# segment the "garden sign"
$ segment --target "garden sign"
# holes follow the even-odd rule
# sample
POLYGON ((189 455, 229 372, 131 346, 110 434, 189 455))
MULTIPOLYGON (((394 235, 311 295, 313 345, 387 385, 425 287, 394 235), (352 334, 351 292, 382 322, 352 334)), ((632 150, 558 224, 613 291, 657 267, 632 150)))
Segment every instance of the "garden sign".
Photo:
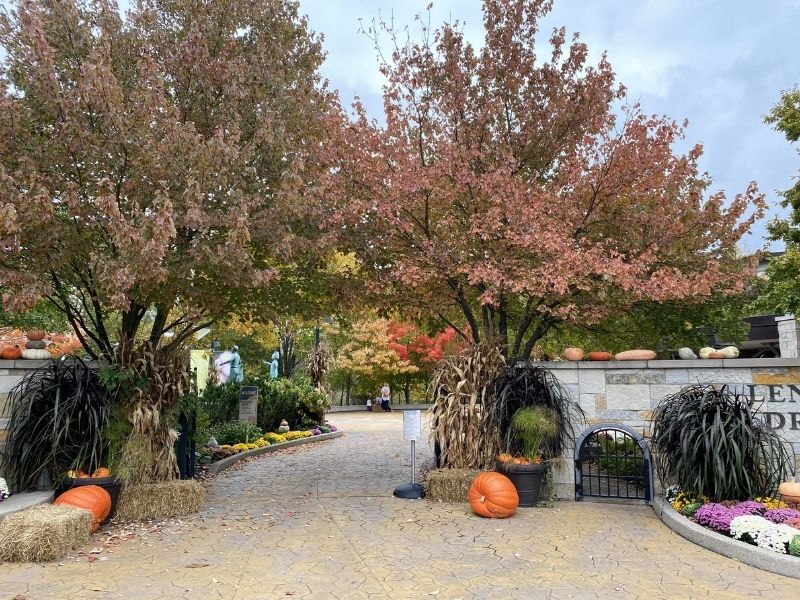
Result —
POLYGON ((254 424, 257 422, 258 386, 243 386, 240 388, 239 409, 239 422, 244 423, 250 423, 254 424))

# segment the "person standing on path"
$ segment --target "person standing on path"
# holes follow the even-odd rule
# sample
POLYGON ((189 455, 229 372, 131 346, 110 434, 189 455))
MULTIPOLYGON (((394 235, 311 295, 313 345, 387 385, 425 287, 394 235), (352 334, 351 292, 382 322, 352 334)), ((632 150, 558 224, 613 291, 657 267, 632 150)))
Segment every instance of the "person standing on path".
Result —
POLYGON ((391 392, 388 383, 384 383, 380 391, 381 405, 383 412, 391 412, 390 404, 391 392))

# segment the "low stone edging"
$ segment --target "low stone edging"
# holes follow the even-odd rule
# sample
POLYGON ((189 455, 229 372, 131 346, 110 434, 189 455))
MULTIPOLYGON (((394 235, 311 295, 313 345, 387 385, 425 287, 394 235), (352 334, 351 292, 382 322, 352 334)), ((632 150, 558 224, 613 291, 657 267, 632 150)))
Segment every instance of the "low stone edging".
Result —
POLYGON ((257 456, 290 447, 341 437, 344 433, 341 431, 336 431, 330 433, 307 437, 249 450, 224 458, 209 465, 208 470, 208 474, 216 474, 223 471, 242 459, 257 456))
POLYGON ((51 503, 54 498, 54 493, 51 489, 46 491, 39 491, 14 494, 2 502, 0 502, 0 520, 9 515, 41 504, 51 503))
POLYGON ((800 580, 800 559, 792 556, 757 547, 725 536, 697 524, 673 509, 662 497, 656 497, 653 503, 653 507, 656 514, 666 526, 682 537, 706 549, 751 566, 776 574, 800 580))

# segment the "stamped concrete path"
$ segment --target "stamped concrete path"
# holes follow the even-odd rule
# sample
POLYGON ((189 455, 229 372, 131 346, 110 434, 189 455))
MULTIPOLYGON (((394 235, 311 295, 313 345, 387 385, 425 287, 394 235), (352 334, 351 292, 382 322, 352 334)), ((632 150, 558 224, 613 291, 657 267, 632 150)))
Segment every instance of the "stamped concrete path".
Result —
MULTIPOLYGON (((769 598, 775 600, 800 598, 800 582, 754 569, 692 545, 664 527, 649 507, 590 503, 558 502, 553 508, 520 510, 512 520, 488 520, 473 515, 466 504, 441 504, 392 498, 393 487, 409 479, 409 446, 402 441, 401 414, 364 413, 334 414, 330 419, 347 433, 344 437, 265 456, 212 480, 205 508, 199 515, 160 527, 140 528, 139 534, 115 546, 102 543, 102 533, 94 537, 95 555, 90 547, 74 557, 46 565, 0 565, 0 599, 151 598, 250 600, 280 598, 351 599, 417 598, 456 599, 612 599, 769 598)), ((420 462, 430 462, 430 450, 423 444, 420 462)), ((112 528, 109 539, 117 539, 125 530, 112 528)))

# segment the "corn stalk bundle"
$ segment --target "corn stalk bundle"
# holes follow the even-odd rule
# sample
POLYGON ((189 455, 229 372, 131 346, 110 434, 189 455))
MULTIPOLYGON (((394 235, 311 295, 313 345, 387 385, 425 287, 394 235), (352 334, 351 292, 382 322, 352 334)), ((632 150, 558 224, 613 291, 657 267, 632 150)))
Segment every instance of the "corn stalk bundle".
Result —
POLYGON ((457 355, 449 357, 442 361, 435 372, 431 384, 433 406, 429 411, 432 441, 439 444, 441 452, 441 465, 448 468, 471 469, 481 469, 491 466, 500 446, 497 431, 486 428, 482 422, 484 415, 492 413, 491 404, 493 400, 492 384, 501 368, 505 365, 505 360, 497 347, 489 345, 474 345, 457 355))
POLYGON ((314 387, 325 392, 325 379, 330 369, 332 360, 332 356, 327 346, 323 344, 318 344, 311 352, 308 359, 308 371, 311 382, 314 387))
POLYGON ((123 449, 119 475, 129 484, 171 480, 178 476, 177 464, 174 446, 179 434, 171 426, 170 413, 189 390, 188 358, 183 348, 168 351, 154 350, 149 344, 134 350, 130 344, 120 343, 115 358, 115 365, 129 372, 132 383, 127 392, 120 397, 121 412, 132 427, 123 449))

